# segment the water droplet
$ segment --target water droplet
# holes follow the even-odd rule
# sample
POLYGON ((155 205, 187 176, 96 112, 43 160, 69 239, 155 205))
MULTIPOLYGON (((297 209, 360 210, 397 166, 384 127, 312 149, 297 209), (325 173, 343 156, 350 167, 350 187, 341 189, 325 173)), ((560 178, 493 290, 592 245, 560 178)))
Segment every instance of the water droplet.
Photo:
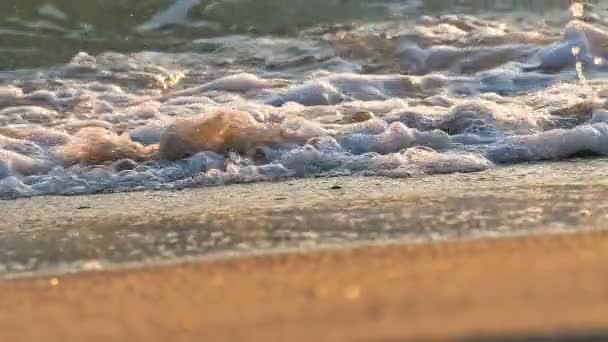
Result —
POLYGON ((583 3, 579 2, 573 2, 570 8, 572 15, 575 18, 579 18, 583 17, 584 13, 584 7, 583 3))
POLYGON ((581 50, 580 47, 576 46, 577 47, 572 47, 571 51, 573 56, 577 56, 579 55, 581 50))

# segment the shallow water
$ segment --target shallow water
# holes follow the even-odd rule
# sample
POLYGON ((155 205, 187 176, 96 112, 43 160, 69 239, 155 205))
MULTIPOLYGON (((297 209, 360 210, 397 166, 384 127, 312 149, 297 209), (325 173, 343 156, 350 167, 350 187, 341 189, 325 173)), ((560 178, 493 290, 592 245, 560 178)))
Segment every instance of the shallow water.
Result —
POLYGON ((121 2, 94 1, 78 4, 66 1, 39 2, 34 0, 0 4, 0 48, 2 55, 0 78, 0 198, 170 189, 304 177, 356 175, 398 177, 483 171, 500 165, 608 155, 608 126, 606 66, 608 55, 608 7, 595 0, 570 6, 570 1, 236 1, 200 1, 196 0, 121 2))

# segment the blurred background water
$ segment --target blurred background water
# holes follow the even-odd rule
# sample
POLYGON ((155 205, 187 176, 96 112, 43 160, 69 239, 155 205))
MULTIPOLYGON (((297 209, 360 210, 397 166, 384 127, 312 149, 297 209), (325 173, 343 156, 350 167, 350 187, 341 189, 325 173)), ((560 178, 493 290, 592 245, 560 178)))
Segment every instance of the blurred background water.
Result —
MULTIPOLYGON (((65 62, 77 52, 84 51, 94 54, 109 50, 123 52, 150 50, 170 51, 195 38, 216 37, 231 34, 297 36, 300 30, 323 24, 367 22, 389 18, 406 18, 423 14, 454 13, 504 12, 555 11, 566 11, 571 0, 334 0, 92 0, 84 1, 62 0, 5 0, 0 3, 0 70, 48 65, 65 62)), ((588 3, 600 3, 596 0, 588 3)))

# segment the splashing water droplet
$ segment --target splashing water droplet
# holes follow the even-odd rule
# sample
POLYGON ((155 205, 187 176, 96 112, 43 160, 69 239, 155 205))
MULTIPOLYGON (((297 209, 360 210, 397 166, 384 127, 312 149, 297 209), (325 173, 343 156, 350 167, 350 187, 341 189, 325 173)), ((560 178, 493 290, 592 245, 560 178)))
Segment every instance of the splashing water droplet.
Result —
POLYGON ((583 64, 579 61, 577 61, 576 64, 576 70, 577 76, 582 83, 583 81, 583 84, 586 84, 586 78, 583 72, 583 64))
POLYGON ((582 18, 584 14, 584 6, 582 2, 578 2, 577 1, 573 2, 570 8, 572 15, 575 18, 582 18))
POLYGON ((594 57, 594 64, 597 65, 603 65, 604 63, 604 59, 602 57, 596 56, 598 57, 594 57))

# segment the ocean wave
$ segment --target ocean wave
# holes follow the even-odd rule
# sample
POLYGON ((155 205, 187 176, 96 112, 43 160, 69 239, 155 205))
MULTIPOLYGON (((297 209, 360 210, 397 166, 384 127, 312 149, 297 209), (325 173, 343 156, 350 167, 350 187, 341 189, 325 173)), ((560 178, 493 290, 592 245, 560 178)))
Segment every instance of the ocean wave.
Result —
POLYGON ((317 28, 303 32, 299 38, 232 36, 221 39, 195 39, 188 44, 189 52, 78 53, 68 63, 32 70, 6 71, 0 79, 0 198, 42 195, 65 195, 152 189, 167 189, 325 175, 359 174, 394 177, 481 171, 503 164, 559 159, 583 155, 608 155, 608 124, 605 97, 608 87, 604 77, 608 35, 603 23, 574 18, 561 27, 530 18, 524 21, 465 15, 421 17, 414 21, 393 21, 333 30, 317 28))

